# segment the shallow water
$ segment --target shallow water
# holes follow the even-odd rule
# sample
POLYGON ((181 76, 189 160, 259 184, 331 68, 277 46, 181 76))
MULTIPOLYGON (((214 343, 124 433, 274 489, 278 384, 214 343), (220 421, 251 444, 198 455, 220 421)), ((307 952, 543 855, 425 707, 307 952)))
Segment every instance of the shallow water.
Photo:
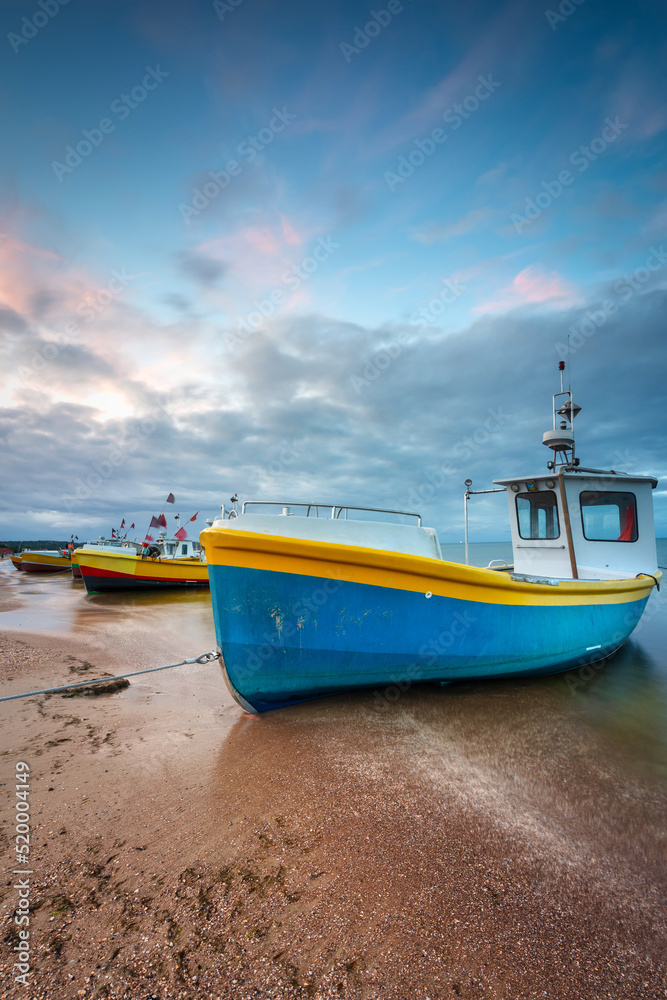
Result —
POLYGON ((47 574, 27 574, 16 570, 6 559, 0 567, 0 627, 27 632, 43 632, 55 635, 71 634, 84 638, 127 644, 133 642, 146 649, 154 641, 161 646, 165 641, 173 643, 180 649, 183 644, 190 650, 195 645, 197 653, 216 647, 209 591, 205 590, 188 592, 168 591, 158 594, 150 592, 135 592, 88 595, 82 581, 74 581, 69 573, 47 574), (5 602, 9 610, 1 610, 5 602))
MULTIPOLYGON (((449 727, 449 707, 462 696, 475 704, 475 714, 488 715, 488 724, 510 732, 517 712, 524 712, 528 690, 534 724, 547 727, 555 697, 559 709, 585 738, 596 740, 620 753, 631 767, 667 781, 667 607, 664 587, 661 593, 654 591, 640 624, 625 647, 605 664, 583 667, 577 672, 535 680, 464 683, 445 689, 419 685, 401 695, 399 709, 419 721, 423 717, 424 698, 429 703, 428 720, 430 739, 437 739, 438 726, 449 727), (504 710, 498 714, 500 694, 504 710)), ((30 575, 16 571, 7 559, 0 564, 0 625, 14 634, 35 632, 88 639, 98 646, 117 648, 122 669, 137 669, 200 654, 216 647, 209 591, 91 595, 67 574, 30 575)), ((332 713, 350 720, 379 701, 374 693, 362 692, 289 710, 317 728, 323 710, 329 719, 332 713)), ((470 564, 486 566, 491 559, 512 559, 509 542, 470 544, 470 564)), ((464 562, 463 545, 444 545, 443 556, 453 561, 464 562)), ((164 691, 168 674, 143 677, 142 683, 164 691)), ((667 539, 659 539, 659 564, 667 565, 667 539)))

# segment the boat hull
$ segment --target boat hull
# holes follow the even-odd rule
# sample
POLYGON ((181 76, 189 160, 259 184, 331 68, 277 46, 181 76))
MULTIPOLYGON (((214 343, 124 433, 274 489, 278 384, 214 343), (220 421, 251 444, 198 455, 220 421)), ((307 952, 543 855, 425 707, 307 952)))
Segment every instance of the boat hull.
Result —
POLYGON ((19 554, 13 554, 11 557, 11 561, 14 567, 18 570, 22 570, 22 556, 19 554))
POLYGON ((245 709, 258 712, 337 691, 424 682, 534 676, 562 671, 610 656, 627 638, 639 620, 654 583, 653 579, 599 582, 567 581, 551 586, 511 580, 506 575, 432 559, 237 532, 211 529, 200 536, 207 552, 216 632, 228 686, 245 709))
POLYGON ((178 588, 209 587, 208 566, 198 560, 145 558, 117 553, 97 553, 92 550, 78 549, 76 553, 83 580, 88 592, 97 593, 140 589, 147 590, 178 588))
POLYGON ((74 551, 71 558, 71 565, 72 575, 74 579, 81 580, 82 576, 81 570, 78 561, 78 559, 74 551))
POLYGON ((25 571, 31 573, 51 573, 69 571, 71 566, 70 558, 61 556, 57 553, 51 554, 44 552, 31 552, 27 551, 22 553, 22 557, 21 568, 25 571))

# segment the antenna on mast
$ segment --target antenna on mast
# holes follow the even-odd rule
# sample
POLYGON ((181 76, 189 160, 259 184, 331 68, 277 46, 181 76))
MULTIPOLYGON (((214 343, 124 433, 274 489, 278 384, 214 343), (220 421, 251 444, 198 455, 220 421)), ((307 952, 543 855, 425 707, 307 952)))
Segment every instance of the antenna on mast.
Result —
POLYGON ((554 470, 557 465, 572 468, 576 468, 579 464, 579 459, 575 457, 575 440, 573 426, 574 419, 581 409, 573 400, 571 388, 564 390, 564 383, 565 361, 559 361, 560 391, 553 396, 553 430, 545 432, 543 436, 543 444, 551 448, 554 453, 554 459, 546 464, 549 470, 554 470), (560 418, 558 428, 556 418, 560 418), (567 398, 561 403, 561 397, 567 398))

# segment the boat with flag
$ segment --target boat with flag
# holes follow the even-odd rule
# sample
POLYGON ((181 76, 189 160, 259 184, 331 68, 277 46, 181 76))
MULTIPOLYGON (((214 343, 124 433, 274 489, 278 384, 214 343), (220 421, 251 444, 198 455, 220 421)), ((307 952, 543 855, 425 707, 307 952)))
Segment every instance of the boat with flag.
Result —
POLYGON ((73 535, 68 546, 70 550, 72 575, 75 580, 83 580, 77 552, 81 549, 89 550, 116 552, 120 547, 133 549, 137 551, 141 551, 141 544, 127 540, 127 532, 135 528, 135 523, 130 524, 125 535, 121 534, 125 529, 125 519, 123 519, 118 530, 112 528, 110 537, 101 536, 88 542, 81 546, 75 544, 78 540, 78 536, 73 535))
MULTIPOLYGON (((175 515, 176 529, 172 537, 167 537, 167 521, 164 511, 158 516, 152 515, 149 530, 143 542, 131 542, 124 538, 101 539, 105 544, 90 543, 74 552, 87 592, 101 593, 121 590, 208 587, 208 569, 203 551, 197 541, 188 539, 186 527, 180 527, 180 515, 175 515), (149 534, 156 527, 161 529, 158 535, 149 534)), ((199 510, 185 522, 196 522, 199 510)), ((174 503, 174 496, 170 493, 166 503, 174 503)))
POLYGON ((514 559, 512 566, 479 568, 443 560, 435 529, 422 526, 420 514, 331 504, 245 501, 240 511, 227 511, 199 536, 207 556, 216 633, 225 678, 234 697, 247 711, 256 713, 334 692, 412 683, 534 676, 567 670, 607 658, 625 642, 638 623, 653 588, 659 584, 652 501, 655 478, 583 467, 575 456, 574 419, 579 411, 569 388, 564 390, 561 362, 561 391, 553 396, 553 428, 544 434, 543 442, 553 453, 545 474, 509 476, 495 481, 507 493, 514 559))

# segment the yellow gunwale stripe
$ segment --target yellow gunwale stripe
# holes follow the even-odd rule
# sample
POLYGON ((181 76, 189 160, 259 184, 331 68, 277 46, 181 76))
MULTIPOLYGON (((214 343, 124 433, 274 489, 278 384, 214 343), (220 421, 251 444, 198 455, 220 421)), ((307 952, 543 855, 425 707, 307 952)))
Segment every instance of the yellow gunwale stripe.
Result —
MULTIPOLYGON (((563 581, 556 587, 517 581, 495 571, 424 557, 324 542, 290 538, 224 528, 207 528, 199 535, 209 564, 280 572, 438 595, 473 602, 514 605, 553 606, 630 603, 649 595, 654 585, 652 578, 599 581, 563 581)), ((662 575, 659 570, 655 577, 660 580, 662 575)))
POLYGON ((45 565, 62 565, 70 562, 69 558, 61 556, 57 554, 42 554, 26 552, 27 553, 22 553, 22 560, 33 563, 41 563, 45 565))
POLYGON ((208 579, 208 566, 197 559, 142 559, 131 553, 104 553, 87 550, 77 549, 75 553, 80 568, 105 569, 110 569, 130 575, 138 575, 145 576, 149 575, 151 569, 159 567, 161 576, 175 575, 177 570, 179 579, 184 576, 182 572, 184 568, 188 570, 187 579, 208 579))

